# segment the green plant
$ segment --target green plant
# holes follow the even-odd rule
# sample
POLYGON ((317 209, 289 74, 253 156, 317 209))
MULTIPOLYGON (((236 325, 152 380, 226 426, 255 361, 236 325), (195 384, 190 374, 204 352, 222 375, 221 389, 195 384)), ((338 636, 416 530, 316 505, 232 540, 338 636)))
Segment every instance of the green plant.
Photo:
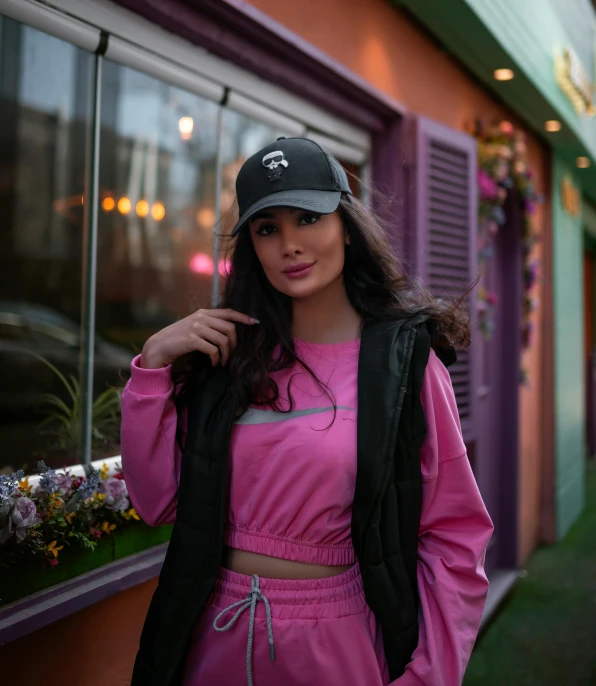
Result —
MULTIPOLYGON (((45 358, 35 355, 38 359, 51 369, 61 382, 68 396, 68 402, 55 394, 47 393, 42 396, 46 406, 45 417, 39 426, 45 435, 53 436, 56 440, 56 447, 65 450, 75 450, 79 442, 81 429, 82 415, 84 411, 81 386, 77 378, 72 375, 67 377, 45 358)), ((97 448, 106 443, 118 440, 120 425, 120 411, 121 389, 110 387, 103 391, 92 403, 92 447, 97 448)))

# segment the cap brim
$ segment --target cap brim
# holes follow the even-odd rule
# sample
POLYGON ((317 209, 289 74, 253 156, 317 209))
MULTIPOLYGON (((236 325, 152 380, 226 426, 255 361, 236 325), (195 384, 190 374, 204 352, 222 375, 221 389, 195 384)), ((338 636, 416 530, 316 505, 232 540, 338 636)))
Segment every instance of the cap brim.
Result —
POLYGON ((291 190, 271 194, 251 205, 240 218, 232 231, 231 236, 236 236, 247 221, 263 210, 275 207, 290 207, 298 209, 307 210, 322 214, 329 214, 337 210, 342 195, 341 191, 301 190, 291 190))

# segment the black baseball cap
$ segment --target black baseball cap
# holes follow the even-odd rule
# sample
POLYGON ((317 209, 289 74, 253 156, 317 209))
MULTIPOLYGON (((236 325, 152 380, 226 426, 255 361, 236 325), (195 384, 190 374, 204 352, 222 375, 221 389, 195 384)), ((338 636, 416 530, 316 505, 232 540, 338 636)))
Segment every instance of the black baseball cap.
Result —
POLYGON ((338 161, 326 152, 315 142, 306 138, 289 138, 281 137, 248 158, 241 168, 236 181, 236 188, 240 217, 232 232, 231 236, 236 236, 249 219, 264 209, 283 206, 312 211, 321 214, 330 214, 338 208, 342 193, 351 193, 346 172, 338 161))

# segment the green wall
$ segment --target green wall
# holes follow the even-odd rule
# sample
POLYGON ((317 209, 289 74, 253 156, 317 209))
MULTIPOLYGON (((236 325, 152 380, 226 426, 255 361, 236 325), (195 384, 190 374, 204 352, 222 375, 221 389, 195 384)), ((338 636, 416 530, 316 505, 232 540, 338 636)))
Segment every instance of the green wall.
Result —
POLYGON ((585 502, 585 473, 586 463, 584 387, 585 382, 584 355, 583 289, 583 228, 581 218, 572 217, 563 209, 561 199, 561 183, 566 174, 580 191, 581 185, 576 174, 556 157, 553 157, 553 243, 555 384, 555 492, 557 535, 561 539, 583 509, 585 502))
POLYGON ((554 77, 554 52, 571 45, 579 57, 589 77, 594 78, 595 15, 590 0, 465 0, 482 22, 486 25, 508 54, 512 55, 519 66, 538 91, 540 91, 584 143, 591 154, 596 156, 596 122, 592 118, 578 116, 569 100, 559 87, 554 77))
POLYGON ((462 62, 472 74, 510 108, 569 165, 574 167, 576 156, 590 156, 593 167, 581 171, 584 192, 596 205, 596 117, 579 116, 557 83, 555 73, 555 54, 566 47, 572 47, 577 54, 589 78, 595 80, 596 11, 590 0, 391 0, 400 10, 410 13, 440 41, 446 51, 462 62), (498 82, 493 78, 494 69, 503 67, 512 68, 516 76, 512 81, 498 82), (546 134, 543 123, 549 119, 559 119, 564 126, 557 134, 546 134))

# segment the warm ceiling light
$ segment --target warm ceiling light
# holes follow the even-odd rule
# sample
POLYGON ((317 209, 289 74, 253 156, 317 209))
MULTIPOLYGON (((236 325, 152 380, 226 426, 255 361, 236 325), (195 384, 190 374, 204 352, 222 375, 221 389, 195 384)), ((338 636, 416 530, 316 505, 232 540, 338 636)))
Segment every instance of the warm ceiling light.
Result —
POLYGON ((191 138, 194 127, 194 120, 190 117, 186 116, 179 119, 179 129, 181 136, 182 140, 188 140, 191 138))
POLYGON ((165 214, 165 208, 163 204, 158 202, 153 205, 151 209, 151 214, 154 220, 160 221, 164 218, 165 214))
POLYGON ((506 81, 510 80, 514 78, 514 73, 511 69, 504 68, 498 69, 494 71, 494 78, 499 81, 506 81))
POLYGON ((561 130, 562 126, 560 121, 556 120, 549 120, 545 122, 545 130, 548 132, 557 132, 561 130))
POLYGON ((149 211, 149 203, 145 200, 139 200, 136 206, 136 211, 137 215, 141 217, 145 217, 148 215, 149 211))
POLYGON ((585 157, 581 156, 583 157, 578 157, 576 160, 576 164, 578 168, 587 168, 591 166, 591 162, 589 158, 585 157))
POLYGON ((110 197, 106 197, 102 202, 102 207, 104 211, 108 212, 112 211, 115 207, 115 201, 114 199, 110 197))
POLYGON ((118 202, 117 207, 120 213, 125 215, 130 213, 132 206, 130 199, 126 197, 122 197, 118 202))

